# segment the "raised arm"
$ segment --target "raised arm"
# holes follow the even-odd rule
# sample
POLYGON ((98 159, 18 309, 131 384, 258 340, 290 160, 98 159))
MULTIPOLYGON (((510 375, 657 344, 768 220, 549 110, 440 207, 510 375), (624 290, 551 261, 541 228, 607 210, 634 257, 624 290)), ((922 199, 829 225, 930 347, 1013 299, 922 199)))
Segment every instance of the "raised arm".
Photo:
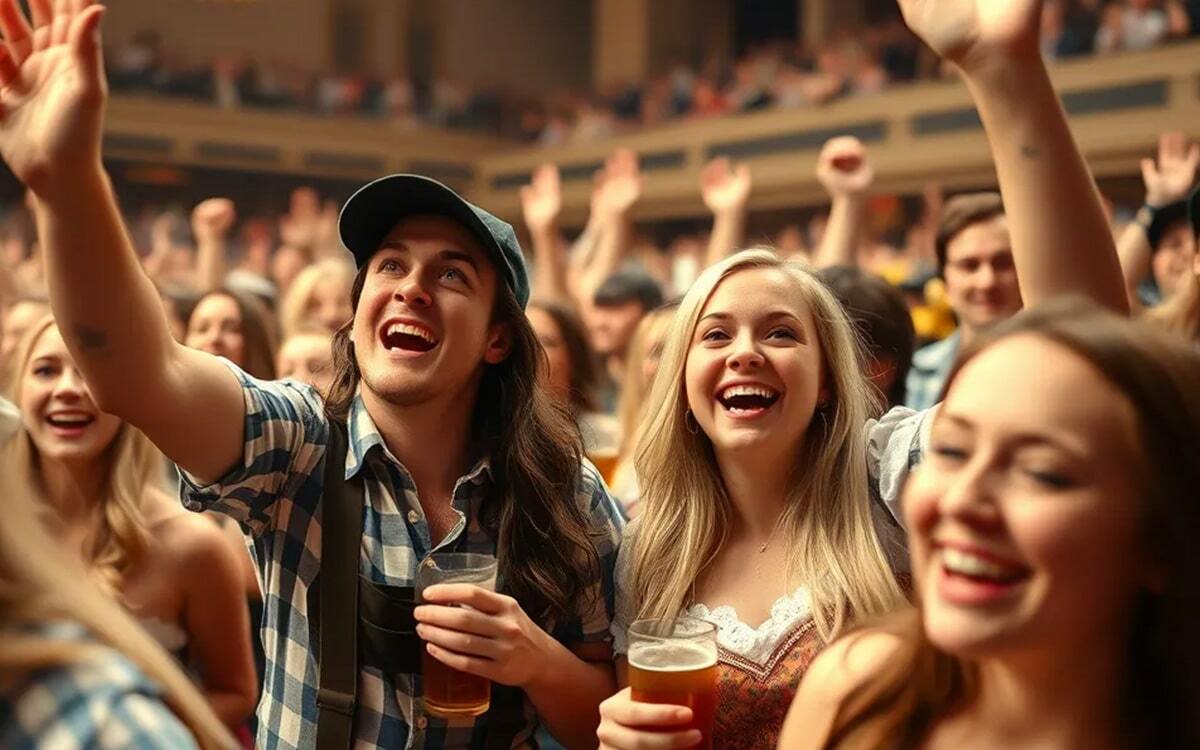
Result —
POLYGON ((744 244, 747 204, 752 184, 749 166, 741 163, 734 168, 726 157, 719 157, 706 164, 700 174, 700 185, 704 202, 713 215, 714 221, 705 258, 705 267, 715 264, 734 252, 744 244))
POLYGON ((557 167, 551 163, 540 165, 534 173, 531 184, 522 187, 520 194, 524 219, 531 238, 532 250, 536 272, 534 281, 533 296, 537 298, 572 302, 567 283, 567 269, 558 222, 562 204, 560 176, 557 167))
POLYGON ((105 8, 87 0, 59 1, 52 16, 49 0, 31 0, 32 30, 14 0, 0 0, 0 25, 8 53, 0 63, 0 153, 12 170, 36 195, 36 218, 44 249, 51 304, 65 338, 101 408, 122 417, 141 428, 166 453, 194 473, 215 478, 237 463, 242 451, 243 399, 236 379, 212 356, 185 349, 173 341, 156 289, 143 272, 128 239, 100 158, 101 129, 106 95, 98 27, 105 8))
POLYGON ((236 218, 234 203, 227 198, 210 198, 198 204, 193 210, 191 221, 197 249, 196 268, 196 283, 199 291, 204 292, 217 290, 223 285, 227 270, 228 237, 236 218))
MULTIPOLYGON (((1189 147, 1187 138, 1180 130, 1160 135, 1157 162, 1153 159, 1142 159, 1141 166, 1146 192, 1144 210, 1151 211, 1185 199, 1194 182, 1197 168, 1200 163, 1200 145, 1194 144, 1189 147)), ((1141 305, 1137 295, 1137 287, 1150 271, 1152 251, 1147 234, 1149 220, 1140 211, 1138 219, 1126 226, 1118 240, 1117 247, 1131 308, 1140 311, 1141 305)))
POLYGON ((830 197, 831 203, 828 223, 814 258, 814 263, 819 269, 841 265, 856 266, 856 253, 861 241, 866 212, 866 196, 874 181, 875 173, 863 144, 854 136, 839 136, 826 142, 818 158, 816 176, 830 197))
POLYGON ((641 195, 642 179, 637 155, 632 149, 619 148, 607 160, 603 174, 598 180, 592 206, 597 231, 594 252, 580 270, 577 294, 580 306, 585 310, 592 305, 594 293, 605 280, 621 266, 632 243, 632 222, 629 213, 641 195))
POLYGON ((1112 237, 1095 184, 1069 130, 1066 118, 1038 50, 1041 0, 899 0, 906 22, 932 49, 958 67, 975 102, 988 137, 1007 214, 1015 262, 1025 303, 1030 306, 1064 293, 1081 293, 1112 309, 1128 312, 1128 302, 1112 237))

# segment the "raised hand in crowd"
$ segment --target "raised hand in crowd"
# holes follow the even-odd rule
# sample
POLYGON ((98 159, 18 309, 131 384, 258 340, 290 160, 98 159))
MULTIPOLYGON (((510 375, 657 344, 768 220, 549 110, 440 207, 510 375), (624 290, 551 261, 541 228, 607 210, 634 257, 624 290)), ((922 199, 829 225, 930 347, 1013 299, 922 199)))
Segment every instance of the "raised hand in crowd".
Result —
POLYGON ((540 166, 534 171, 531 184, 522 187, 520 193, 523 215, 531 240, 531 249, 536 269, 533 296, 540 299, 571 302, 567 284, 567 266, 563 241, 559 230, 558 221, 562 206, 561 182, 558 168, 553 164, 548 163, 540 166))
POLYGON ((1141 159, 1140 166, 1146 190, 1145 201, 1147 205, 1157 208, 1186 198, 1195 183, 1197 168, 1200 164, 1200 144, 1190 143, 1188 137, 1181 131, 1171 131, 1162 134, 1159 139, 1157 160, 1150 158, 1141 159))
MULTIPOLYGON (((1152 269, 1152 258, 1161 258, 1164 265, 1186 267, 1186 257, 1178 257, 1179 263, 1174 263, 1172 253, 1157 253, 1161 246, 1194 243, 1186 222, 1187 212, 1185 201, 1196 180, 1197 169, 1200 164, 1200 144, 1191 143, 1182 131, 1172 131, 1160 134, 1157 158, 1144 158, 1140 163, 1145 189, 1145 203, 1134 220, 1121 232, 1117 246, 1131 307, 1138 312, 1144 307, 1139 294, 1139 286, 1152 269)), ((1169 268, 1159 268, 1155 274, 1160 293, 1168 297, 1176 284, 1169 268)))
POLYGON ((613 152, 596 176, 594 182, 589 223, 592 233, 586 246, 576 248, 572 255, 572 275, 573 295, 581 309, 586 312, 591 305, 595 291, 624 261, 632 246, 632 224, 630 213, 641 196, 643 183, 638 156, 632 149, 622 147, 613 152))
POLYGON ((874 183, 875 171, 868 157, 867 150, 860 140, 852 136, 839 136, 826 142, 818 157, 816 171, 817 179, 831 198, 830 212, 826 228, 814 258, 814 264, 821 268, 838 265, 855 265, 857 251, 862 239, 862 230, 865 223, 865 196, 874 183))
POLYGON ((905 21, 932 49, 958 68, 980 114, 995 163, 1024 301, 1029 306, 1061 294, 1081 293, 1108 307, 1127 312, 1128 303, 1115 248, 1096 185, 1074 141, 1038 47, 1042 0, 899 0, 905 21))
POLYGON ((718 262, 742 245, 744 241, 747 205, 752 185, 751 171, 747 164, 738 164, 735 168, 727 157, 719 157, 712 160, 701 169, 699 181, 702 197, 706 206, 713 214, 714 222, 706 255, 705 267, 718 262))
POLYGON ((222 286, 227 272, 227 242, 236 220, 236 211, 233 202, 226 198, 210 198, 198 204, 193 210, 191 218, 191 225, 196 244, 197 291, 213 291, 222 286))

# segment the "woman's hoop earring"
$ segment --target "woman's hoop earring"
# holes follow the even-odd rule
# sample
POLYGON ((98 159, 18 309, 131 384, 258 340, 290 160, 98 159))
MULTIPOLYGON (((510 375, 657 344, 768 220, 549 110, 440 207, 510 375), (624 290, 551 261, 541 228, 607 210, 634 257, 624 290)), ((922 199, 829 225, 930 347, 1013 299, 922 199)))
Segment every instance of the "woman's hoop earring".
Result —
POLYGON ((700 431, 699 425, 698 424, 691 409, 688 409, 685 413, 684 423, 685 421, 685 428, 691 435, 698 435, 700 431))

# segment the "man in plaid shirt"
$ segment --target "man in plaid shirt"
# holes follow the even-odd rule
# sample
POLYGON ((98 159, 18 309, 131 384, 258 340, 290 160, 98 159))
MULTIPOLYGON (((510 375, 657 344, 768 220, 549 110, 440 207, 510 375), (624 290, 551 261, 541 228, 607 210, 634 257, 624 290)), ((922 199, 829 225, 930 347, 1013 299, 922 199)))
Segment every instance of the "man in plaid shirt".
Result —
MULTIPOLYGON (((364 186, 343 208, 339 230, 359 265, 353 297, 354 317, 335 337, 335 382, 324 402, 314 389, 291 382, 258 382, 227 361, 176 345, 120 230, 109 228, 113 241, 94 253, 108 256, 107 270, 92 269, 90 287, 138 301, 134 322, 112 327, 97 310, 80 317, 87 374, 106 406, 140 427, 181 466, 187 507, 227 513, 249 531, 265 600, 263 641, 268 663, 258 716, 260 749, 314 747, 319 674, 310 595, 321 567, 323 482, 331 419, 345 420, 349 440, 343 475, 364 488, 360 573, 375 584, 412 586, 418 565, 433 551, 483 552, 499 557, 506 596, 464 584, 429 589, 416 613, 419 634, 432 656, 451 666, 524 691, 523 722, 511 744, 531 743, 541 724, 564 744, 593 743, 599 702, 615 690, 608 631, 613 601, 612 574, 623 518, 592 466, 581 460, 578 433, 537 381, 541 350, 522 311, 529 295, 528 273, 511 227, 468 203, 439 182, 412 175, 394 175, 364 186), (103 364, 116 353, 134 382, 107 388, 103 364)), ((360 747, 483 747, 488 719, 441 719, 425 711, 421 675, 386 673, 361 656, 354 736, 360 747)))
MULTIPOLYGON (((366 185, 344 206, 339 229, 358 266, 352 300, 354 316, 335 337, 335 381, 326 399, 298 384, 257 382, 219 358, 174 341, 156 291, 129 241, 99 155, 105 93, 95 9, 82 2, 62 6, 52 25, 46 2, 32 4, 40 44, 58 44, 58 32, 79 26, 70 44, 38 57, 37 87, 21 84, 20 116, 0 122, 0 148, 8 164, 36 196, 51 299, 60 326, 99 406, 136 426, 177 463, 186 479, 185 498, 190 507, 227 512, 250 532, 265 602, 263 640, 268 659, 257 744, 265 750, 315 747, 317 716, 317 650, 309 594, 321 567, 324 469, 332 419, 346 424, 350 436, 343 475, 364 490, 358 572, 373 585, 411 585, 419 563, 434 550, 490 552, 500 560, 500 594, 463 584, 429 588, 415 612, 418 634, 432 658, 522 692, 512 745, 530 744, 540 727, 568 746, 594 744, 599 702, 616 691, 609 636, 613 566, 623 519, 592 467, 582 460, 578 429, 538 381, 543 354, 523 311, 529 296, 529 277, 512 228, 431 179, 398 174, 366 185)), ((500 736, 488 730, 488 718, 440 720, 426 713, 420 674, 385 673, 360 655, 353 744, 358 748, 480 747, 500 736)))

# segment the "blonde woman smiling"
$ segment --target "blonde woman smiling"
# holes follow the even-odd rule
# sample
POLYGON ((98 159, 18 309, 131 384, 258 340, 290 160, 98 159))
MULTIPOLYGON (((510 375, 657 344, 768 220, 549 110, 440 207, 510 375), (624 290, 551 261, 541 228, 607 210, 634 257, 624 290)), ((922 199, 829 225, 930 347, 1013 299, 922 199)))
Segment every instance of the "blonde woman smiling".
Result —
POLYGON ((193 670, 216 714, 232 728, 251 714, 258 689, 251 654, 247 608, 242 598, 238 560, 210 521, 185 512, 161 487, 162 457, 145 436, 128 424, 98 408, 52 318, 48 316, 30 328, 16 353, 12 400, 19 406, 23 424, 5 447, 4 472, 32 490, 49 511, 50 526, 68 554, 76 555, 93 576, 132 612, 146 630, 187 667, 193 670))
MULTIPOLYGON (((903 600, 884 560, 892 527, 871 523, 871 497, 897 508, 896 494, 909 468, 920 459, 931 414, 895 410, 861 436, 868 414, 865 382, 846 315, 808 271, 787 266, 766 253, 744 253, 706 271, 685 299, 668 339, 636 461, 643 486, 644 515, 628 529, 618 566, 618 616, 613 627, 617 652, 631 619, 689 614, 715 622, 721 649, 714 746, 774 747, 789 698, 816 652, 853 623, 882 614, 903 600)), ((936 50, 960 65, 985 125, 1007 213, 1018 280, 1027 305, 1078 291, 1125 313, 1128 305, 1115 249, 1094 184, 1077 149, 1037 50, 1039 0, 904 0, 901 5, 909 25, 936 50)), ((690 722, 688 708, 635 704, 626 689, 601 705, 600 744, 610 748, 686 747, 700 740, 695 730, 671 731, 690 722)))

